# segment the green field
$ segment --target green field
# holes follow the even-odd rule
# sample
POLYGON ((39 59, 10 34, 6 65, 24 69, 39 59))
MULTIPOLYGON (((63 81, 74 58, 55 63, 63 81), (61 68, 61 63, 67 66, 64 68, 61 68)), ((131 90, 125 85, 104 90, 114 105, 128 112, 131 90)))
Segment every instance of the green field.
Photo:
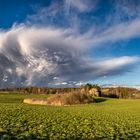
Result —
POLYGON ((47 97, 47 95, 35 95, 31 94, 27 95, 21 94, 16 94, 0 93, 0 136, 2 140, 12 139, 16 140, 17 139, 26 139, 24 140, 32 139, 34 140, 39 139, 43 140, 52 139, 56 140, 63 139, 72 139, 70 140, 79 139, 87 140, 94 139, 96 140, 101 139, 106 140, 115 139, 125 139, 127 140, 132 139, 136 140, 140 139, 140 100, 113 99, 108 99, 98 98, 96 103, 88 105, 83 105, 59 107, 23 104, 22 101, 25 98, 31 97, 42 98, 47 97))

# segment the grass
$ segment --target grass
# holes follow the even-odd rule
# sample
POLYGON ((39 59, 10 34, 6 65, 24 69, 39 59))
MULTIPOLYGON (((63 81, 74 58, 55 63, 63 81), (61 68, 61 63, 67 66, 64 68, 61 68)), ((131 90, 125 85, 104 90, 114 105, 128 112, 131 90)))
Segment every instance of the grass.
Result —
POLYGON ((25 94, 23 93, 24 94, 19 93, 21 94, 17 93, 9 93, 11 92, 1 93, 0 91, 0 103, 22 103, 25 98, 36 98, 43 99, 48 97, 50 95, 42 94, 25 94))
POLYGON ((39 139, 43 140, 50 139, 56 140, 63 139, 96 139, 94 140, 102 139, 106 140, 111 139, 122 139, 126 140, 130 139, 139 140, 140 138, 140 100, 113 99, 99 98, 96 99, 97 103, 93 104, 61 107, 34 105, 23 104, 22 101, 25 98, 47 98, 47 95, 21 94, 6 93, 4 94, 0 93, 0 135, 1 139, 27 139, 25 140, 32 139, 34 140, 39 139))

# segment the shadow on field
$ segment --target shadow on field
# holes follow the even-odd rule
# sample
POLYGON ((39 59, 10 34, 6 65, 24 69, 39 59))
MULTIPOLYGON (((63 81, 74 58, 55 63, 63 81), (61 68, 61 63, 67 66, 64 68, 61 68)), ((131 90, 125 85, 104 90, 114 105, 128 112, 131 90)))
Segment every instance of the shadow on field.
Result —
POLYGON ((97 103, 105 102, 107 99, 103 98, 96 98, 95 101, 97 103))
POLYGON ((13 134, 9 131, 5 130, 1 128, 0 129, 0 140, 16 140, 16 139, 13 134))
MULTIPOLYGON (((20 140, 18 139, 25 140, 40 140, 40 138, 37 138, 39 137, 35 134, 31 134, 27 136, 22 135, 24 136, 21 135, 21 137, 19 133, 19 137, 13 134, 8 130, 9 131, 5 131, 1 132, 0 130, 0 140, 20 140)), ((49 140, 49 135, 45 137, 43 137, 45 138, 41 140, 49 140)))

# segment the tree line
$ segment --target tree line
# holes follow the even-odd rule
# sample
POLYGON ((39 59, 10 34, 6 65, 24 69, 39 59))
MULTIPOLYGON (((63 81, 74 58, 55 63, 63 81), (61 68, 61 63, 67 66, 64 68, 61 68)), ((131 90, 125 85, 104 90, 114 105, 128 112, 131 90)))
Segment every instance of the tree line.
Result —
POLYGON ((28 87, 12 88, 8 88, 0 89, 1 93, 3 91, 15 92, 22 93, 27 93, 44 94, 58 94, 65 93, 78 92, 80 93, 83 88, 84 90, 84 92, 87 93, 92 89, 97 89, 97 90, 99 94, 97 94, 101 97, 105 97, 118 98, 140 98, 140 91, 134 88, 121 87, 117 87, 113 88, 114 87, 103 88, 96 84, 91 84, 87 83, 86 85, 82 85, 81 87, 68 88, 55 88, 39 87, 28 87))

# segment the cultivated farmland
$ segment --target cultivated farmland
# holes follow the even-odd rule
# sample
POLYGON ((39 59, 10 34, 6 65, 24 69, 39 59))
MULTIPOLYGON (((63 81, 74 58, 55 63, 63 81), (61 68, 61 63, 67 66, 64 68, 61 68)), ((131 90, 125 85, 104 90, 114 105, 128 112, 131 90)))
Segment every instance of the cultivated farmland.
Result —
POLYGON ((39 139, 43 140, 50 139, 56 140, 63 139, 84 139, 82 140, 89 139, 96 139, 94 140, 101 139, 122 139, 126 140, 130 139, 139 140, 140 138, 140 99, 120 99, 98 98, 96 99, 96 103, 83 105, 67 106, 60 107, 52 106, 31 105, 22 103, 23 99, 32 97, 35 98, 45 98, 49 97, 46 95, 24 94, 12 93, 0 93, 0 138, 5 140, 10 139, 16 139, 20 140, 27 139, 25 140, 32 139, 34 140, 39 139))

